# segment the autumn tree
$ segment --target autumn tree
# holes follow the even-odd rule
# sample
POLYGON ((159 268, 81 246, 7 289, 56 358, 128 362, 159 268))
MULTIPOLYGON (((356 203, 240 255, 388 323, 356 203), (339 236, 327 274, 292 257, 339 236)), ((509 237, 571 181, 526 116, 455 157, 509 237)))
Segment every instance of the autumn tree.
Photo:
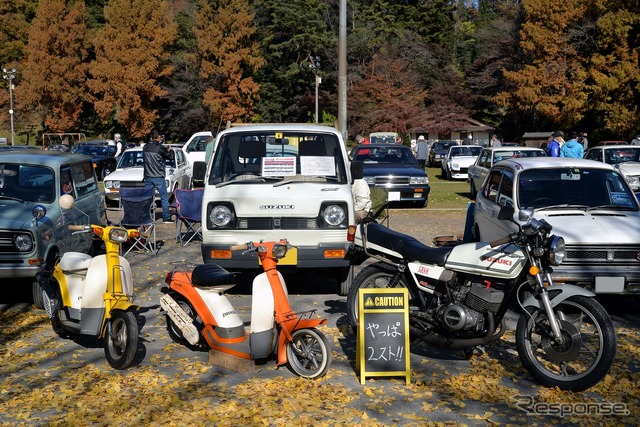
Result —
POLYGON ((64 132, 77 129, 85 95, 87 47, 86 11, 84 1, 78 0, 41 0, 30 29, 28 46, 26 51, 27 55, 22 76, 24 80, 17 90, 17 98, 24 109, 30 107, 37 110, 44 126, 54 131, 64 132))
POLYGON ((251 119, 255 101, 258 96, 259 86, 252 77, 252 73, 265 63, 258 53, 258 45, 253 39, 255 29, 253 21, 254 15, 249 12, 249 3, 245 0, 221 0, 211 3, 207 0, 199 0, 195 21, 196 27, 194 31, 200 56, 200 76, 211 84, 204 93, 204 105, 209 110, 214 123, 220 121, 246 121, 251 119))
POLYGON ((423 124, 424 101, 427 95, 427 91, 415 83, 419 79, 416 73, 411 70, 407 62, 397 58, 383 49, 379 54, 373 57, 370 63, 365 66, 362 78, 354 82, 349 90, 349 98, 354 101, 348 103, 348 116, 350 124, 350 133, 367 133, 375 131, 395 131, 404 135, 409 129, 423 124))
POLYGON ((172 69, 167 63, 169 53, 167 49, 175 39, 176 27, 172 16, 169 12, 166 0, 111 0, 104 9, 104 16, 106 23, 97 33, 95 40, 95 59, 90 65, 91 79, 87 82, 96 112, 105 124, 114 121, 125 128, 130 136, 136 138, 144 137, 150 130, 158 117, 158 112, 153 103, 166 92, 159 84, 158 80, 171 74, 172 69))

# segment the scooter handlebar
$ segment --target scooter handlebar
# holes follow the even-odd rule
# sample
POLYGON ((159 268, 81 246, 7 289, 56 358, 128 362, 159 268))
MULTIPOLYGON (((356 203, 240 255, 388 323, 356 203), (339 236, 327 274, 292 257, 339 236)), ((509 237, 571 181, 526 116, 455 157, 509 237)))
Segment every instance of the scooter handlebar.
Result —
POLYGON ((84 231, 86 226, 84 225, 69 225, 68 228, 69 230, 76 231, 84 231))
POLYGON ((249 247, 248 246, 247 244, 243 244, 241 245, 234 245, 230 246, 230 250, 232 251, 245 250, 249 247))

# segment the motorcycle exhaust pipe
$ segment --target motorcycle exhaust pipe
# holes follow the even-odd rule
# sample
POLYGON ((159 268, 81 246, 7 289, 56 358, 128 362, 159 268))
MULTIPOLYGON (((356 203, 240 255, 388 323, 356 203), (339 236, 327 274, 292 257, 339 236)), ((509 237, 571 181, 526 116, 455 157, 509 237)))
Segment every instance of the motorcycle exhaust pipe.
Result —
POLYGON ((500 326, 500 332, 497 334, 493 334, 495 322, 493 316, 489 315, 489 332, 486 336, 478 338, 462 339, 451 339, 444 337, 429 334, 428 332, 421 330, 411 324, 409 327, 411 336, 419 339, 428 344, 432 344, 441 347, 458 349, 483 345, 494 341, 500 338, 506 331, 506 322, 502 319, 500 326))

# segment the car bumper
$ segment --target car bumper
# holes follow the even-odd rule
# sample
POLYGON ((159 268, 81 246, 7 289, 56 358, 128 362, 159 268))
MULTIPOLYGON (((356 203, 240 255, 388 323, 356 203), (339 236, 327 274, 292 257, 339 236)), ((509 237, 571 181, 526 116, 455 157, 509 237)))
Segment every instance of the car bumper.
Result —
POLYGON ((426 203, 430 192, 430 186, 379 186, 375 185, 371 188, 381 189, 384 190, 388 193, 387 198, 388 201, 394 203, 398 202, 405 203, 403 202, 426 203))
POLYGON ((618 266, 614 269, 599 267, 591 267, 587 269, 583 267, 560 266, 554 268, 552 275, 554 283, 565 283, 578 285, 591 291, 597 294, 640 294, 640 270, 635 267, 630 267, 618 266))
MULTIPOLYGON (((284 262, 281 261, 278 265, 294 266, 298 268, 314 268, 337 267, 345 267, 349 265, 348 261, 344 260, 345 244, 343 243, 317 247, 310 247, 298 246, 295 259, 290 259, 284 262)), ((202 256, 204 263, 213 263, 229 269, 254 269, 260 267, 257 256, 252 252, 245 254, 240 251, 231 251, 229 254, 229 249, 232 243, 226 244, 203 244, 201 246, 202 256), (212 254, 213 251, 228 254, 228 256, 223 256, 217 257, 212 254)))
POLYGON ((451 178, 453 179, 468 180, 468 174, 467 172, 459 171, 451 171, 451 178))

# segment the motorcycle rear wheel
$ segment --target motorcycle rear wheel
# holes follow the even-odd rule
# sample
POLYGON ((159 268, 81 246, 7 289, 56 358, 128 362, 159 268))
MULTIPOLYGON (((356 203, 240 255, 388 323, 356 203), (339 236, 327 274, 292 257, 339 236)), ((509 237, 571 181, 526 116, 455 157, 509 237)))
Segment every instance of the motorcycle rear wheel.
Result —
POLYGON ((528 313, 523 313, 519 318, 516 331, 516 344, 522 364, 537 381, 548 387, 558 387, 563 390, 582 391, 598 383, 608 372, 614 361, 616 352, 616 336, 612 321, 603 307, 592 298, 581 296, 572 296, 553 308, 561 324, 561 330, 566 342, 557 345, 550 337, 550 328, 545 311, 539 308, 529 308, 528 313))
POLYGON ((314 328, 296 330, 292 334, 292 340, 287 347, 287 356, 290 369, 296 374, 304 378, 311 379, 318 378, 325 375, 332 361, 332 355, 327 338, 322 332, 314 328))
POLYGON ((105 355, 108 362, 114 369, 126 369, 132 362, 137 351, 139 332, 137 321, 134 313, 130 311, 114 310, 111 317, 111 334, 106 333, 105 340, 105 355))
MULTIPOLYGON (((355 278, 351 286, 347 300, 347 312, 350 324, 355 329, 358 323, 358 290, 361 288, 389 288, 392 278, 397 274, 397 270, 391 266, 382 262, 378 262, 370 265, 361 270, 355 278)), ((400 281, 396 287, 407 287, 405 280, 401 277, 400 281)))

